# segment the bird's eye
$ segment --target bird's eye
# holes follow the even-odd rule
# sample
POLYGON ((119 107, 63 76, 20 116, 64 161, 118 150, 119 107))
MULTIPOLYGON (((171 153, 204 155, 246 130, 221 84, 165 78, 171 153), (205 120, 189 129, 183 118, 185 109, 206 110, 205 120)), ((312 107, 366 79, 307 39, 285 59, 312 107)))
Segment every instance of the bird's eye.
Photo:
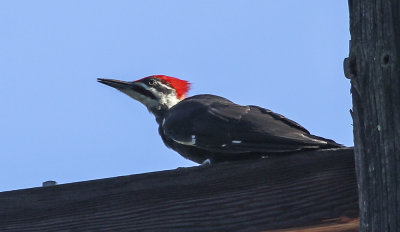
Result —
POLYGON ((150 79, 148 83, 150 86, 154 86, 156 83, 156 81, 152 79, 151 80, 150 79))

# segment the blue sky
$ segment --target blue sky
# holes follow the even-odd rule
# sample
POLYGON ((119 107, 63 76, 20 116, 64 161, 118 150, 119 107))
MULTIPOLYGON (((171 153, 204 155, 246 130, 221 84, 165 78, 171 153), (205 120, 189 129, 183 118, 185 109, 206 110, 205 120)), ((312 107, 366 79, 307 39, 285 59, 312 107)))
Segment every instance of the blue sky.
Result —
POLYGON ((66 183, 162 170, 196 165, 164 146, 157 132, 157 124, 146 108, 118 91, 96 82, 97 77, 131 80, 154 74, 163 74, 189 80, 193 87, 190 95, 209 93, 223 96, 240 104, 259 105, 284 115, 300 123, 314 134, 332 139, 349 146, 353 144, 352 132, 350 84, 343 74, 342 63, 348 52, 349 31, 347 2, 334 0, 279 1, 215 0, 186 1, 182 0, 118 1, 39 1, 0 1, 0 8, 0 180, 0 191, 41 186, 42 181, 55 180, 59 183, 66 183))

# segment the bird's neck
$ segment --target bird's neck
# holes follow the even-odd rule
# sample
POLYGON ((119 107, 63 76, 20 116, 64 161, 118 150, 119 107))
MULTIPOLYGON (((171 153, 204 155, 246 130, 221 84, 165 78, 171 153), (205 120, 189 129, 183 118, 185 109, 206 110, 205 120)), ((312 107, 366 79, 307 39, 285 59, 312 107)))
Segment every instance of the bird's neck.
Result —
POLYGON ((157 122, 161 125, 163 119, 167 111, 175 105, 179 103, 184 98, 180 99, 178 98, 175 92, 172 94, 168 94, 162 95, 162 94, 159 96, 159 100, 157 106, 151 107, 148 108, 151 113, 155 116, 157 122))
POLYGON ((175 91, 167 94, 161 93, 159 94, 158 99, 159 108, 166 108, 168 109, 172 107, 181 101, 183 99, 179 99, 175 91))
MULTIPOLYGON (((155 116, 157 123, 161 125, 162 122, 166 114, 169 110, 172 107, 177 104, 160 104, 156 107, 152 108, 148 108, 149 111, 155 116)), ((178 103, 180 102, 175 102, 178 103)))
POLYGON ((166 114, 169 109, 170 108, 163 107, 159 109, 150 110, 150 112, 154 115, 156 120, 159 125, 161 125, 164 118, 166 114))

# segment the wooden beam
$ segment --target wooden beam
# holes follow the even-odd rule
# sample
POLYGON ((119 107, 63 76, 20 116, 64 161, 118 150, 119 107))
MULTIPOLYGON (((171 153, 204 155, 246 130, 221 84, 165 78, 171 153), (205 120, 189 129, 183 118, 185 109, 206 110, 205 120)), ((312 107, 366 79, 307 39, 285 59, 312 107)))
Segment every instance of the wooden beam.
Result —
POLYGON ((178 231, 293 231, 297 228, 301 231, 322 231, 317 228, 340 228, 332 231, 357 231, 358 202, 353 149, 337 149, 335 150, 313 151, 259 160, 226 163, 127 176, 68 184, 12 191, 0 193, 0 232, 17 231, 178 231))

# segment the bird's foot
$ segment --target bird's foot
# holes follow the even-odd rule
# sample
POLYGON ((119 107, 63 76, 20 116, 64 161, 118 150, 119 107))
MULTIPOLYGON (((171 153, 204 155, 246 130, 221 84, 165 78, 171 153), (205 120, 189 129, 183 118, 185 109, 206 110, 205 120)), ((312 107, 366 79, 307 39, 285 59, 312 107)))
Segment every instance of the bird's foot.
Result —
POLYGON ((202 166, 211 165, 211 159, 209 158, 207 159, 206 159, 199 165, 202 166))

